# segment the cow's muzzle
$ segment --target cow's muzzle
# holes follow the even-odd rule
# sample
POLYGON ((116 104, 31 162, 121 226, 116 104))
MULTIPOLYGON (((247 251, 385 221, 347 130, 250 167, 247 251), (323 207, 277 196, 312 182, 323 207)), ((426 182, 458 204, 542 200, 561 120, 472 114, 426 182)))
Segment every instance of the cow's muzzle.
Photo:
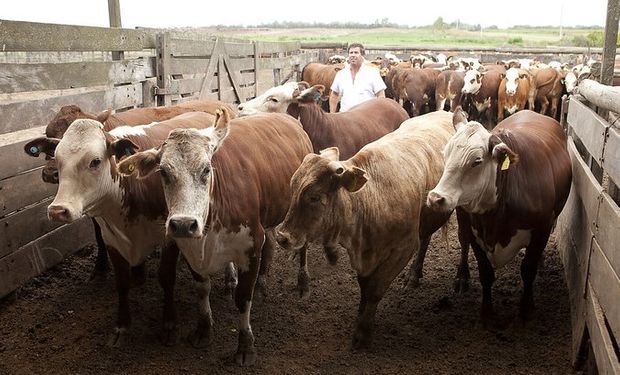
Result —
POLYGON ((436 211, 447 211, 451 209, 448 207, 446 198, 440 194, 434 191, 432 191, 428 193, 426 204, 431 208, 436 211))
POLYGON ((305 243, 305 241, 299 241, 296 239, 287 231, 280 229, 275 232, 275 237, 276 241, 283 249, 290 250, 295 250, 302 247, 305 243))
POLYGON ((199 238, 203 235, 199 224, 197 219, 192 217, 186 216, 173 216, 168 220, 167 229, 168 235, 178 238, 199 238))
POLYGON ((48 219, 52 220, 65 223, 69 223, 73 221, 72 216, 69 209, 62 205, 50 205, 48 208, 48 219))

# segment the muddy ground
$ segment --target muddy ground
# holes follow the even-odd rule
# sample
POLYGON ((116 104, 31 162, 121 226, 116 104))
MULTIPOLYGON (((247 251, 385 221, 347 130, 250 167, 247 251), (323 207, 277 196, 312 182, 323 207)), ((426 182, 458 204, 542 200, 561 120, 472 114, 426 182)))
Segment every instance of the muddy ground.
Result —
MULTIPOLYGON (((157 334, 161 319, 161 292, 156 276, 158 258, 149 259, 147 283, 131 291, 132 324, 129 343, 121 349, 107 348, 106 340, 114 325, 117 303, 112 276, 102 282, 89 282, 88 277, 93 265, 94 255, 92 247, 86 247, 51 270, 31 281, 11 297, 0 302, 0 374, 379 374, 570 374, 570 316, 567 291, 560 259, 552 236, 535 285, 536 314, 534 320, 524 324, 517 317, 521 285, 518 259, 499 272, 494 289, 495 304, 501 328, 485 331, 478 322, 481 293, 475 260, 470 253, 471 287, 465 295, 456 295, 451 288, 459 255, 455 229, 450 230, 451 249, 447 252, 438 234, 434 237, 428 253, 422 286, 411 291, 403 289, 403 272, 395 282, 378 309, 373 347, 367 351, 351 352, 350 342, 359 295, 355 274, 350 267, 346 253, 340 248, 340 260, 336 266, 329 266, 318 246, 310 250, 311 296, 300 301, 295 290, 296 267, 283 250, 278 249, 268 281, 269 295, 267 300, 253 304, 252 325, 259 357, 254 367, 238 368, 233 358, 237 342, 236 326, 237 316, 234 304, 225 292, 222 273, 214 278, 211 302, 216 325, 214 343, 207 349, 194 349, 183 339, 173 348, 160 345, 157 334)), ((180 261, 177 285, 180 336, 184 339, 196 324, 197 308, 190 275, 185 264, 180 261)))

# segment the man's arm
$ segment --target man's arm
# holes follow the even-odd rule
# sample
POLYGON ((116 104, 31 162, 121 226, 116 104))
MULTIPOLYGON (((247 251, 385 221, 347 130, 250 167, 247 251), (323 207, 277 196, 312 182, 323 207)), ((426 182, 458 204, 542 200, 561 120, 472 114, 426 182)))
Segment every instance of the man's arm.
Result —
POLYGON ((385 90, 383 89, 379 91, 374 95, 378 98, 383 98, 387 97, 385 95, 385 90))
POLYGON ((332 90, 330 94, 329 101, 329 107, 330 113, 335 113, 336 111, 337 105, 340 99, 340 95, 334 91, 332 90))

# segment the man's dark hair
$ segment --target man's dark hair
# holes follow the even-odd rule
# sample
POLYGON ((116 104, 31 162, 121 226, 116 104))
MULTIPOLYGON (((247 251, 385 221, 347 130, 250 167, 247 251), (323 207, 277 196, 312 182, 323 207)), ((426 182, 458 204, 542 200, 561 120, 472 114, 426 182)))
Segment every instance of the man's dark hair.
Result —
POLYGON ((351 48, 359 47, 362 56, 365 55, 365 51, 364 46, 360 43, 352 43, 350 44, 349 44, 347 52, 349 52, 351 48))

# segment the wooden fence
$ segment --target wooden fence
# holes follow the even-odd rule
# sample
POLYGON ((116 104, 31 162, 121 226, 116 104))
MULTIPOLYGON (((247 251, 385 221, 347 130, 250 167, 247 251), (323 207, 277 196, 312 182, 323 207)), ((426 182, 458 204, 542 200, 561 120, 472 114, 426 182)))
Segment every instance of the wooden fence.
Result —
POLYGON ((0 298, 11 292, 28 280, 59 262, 68 254, 95 240, 89 220, 83 219, 71 225, 60 225, 47 219, 46 208, 53 198, 58 186, 41 182, 41 170, 46 160, 27 156, 22 148, 27 141, 44 134, 44 127, 62 105, 77 104, 86 112, 98 112, 110 108, 120 111, 136 107, 146 107, 164 104, 168 105, 199 98, 216 99, 231 103, 243 102, 300 71, 307 62, 317 60, 318 52, 301 52, 298 43, 255 43, 246 41, 217 39, 209 35, 152 29, 116 29, 0 20, 0 283, 0 298), (124 60, 112 61, 112 52, 124 52, 124 60))
POLYGON ((567 203, 557 222, 557 240, 563 263, 571 302, 573 350, 572 355, 573 364, 578 366, 588 348, 593 354, 599 373, 620 374, 618 342, 620 338, 620 211, 617 187, 620 183, 620 130, 612 126, 587 106, 587 102, 572 96, 568 102, 568 112, 564 123, 570 135, 568 145, 573 167, 573 183, 567 203))

